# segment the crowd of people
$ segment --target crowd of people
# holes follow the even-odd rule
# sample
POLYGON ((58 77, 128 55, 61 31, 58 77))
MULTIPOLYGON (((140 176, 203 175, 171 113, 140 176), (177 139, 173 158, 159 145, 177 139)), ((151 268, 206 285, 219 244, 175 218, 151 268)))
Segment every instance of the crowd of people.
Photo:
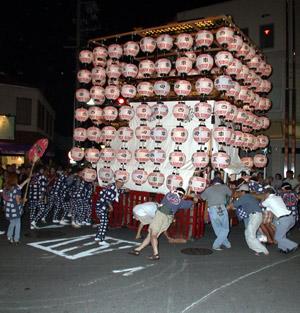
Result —
MULTIPOLYGON (((149 233, 140 245, 129 253, 138 256, 145 247, 151 244, 153 251, 150 260, 159 260, 158 239, 161 234, 165 233, 168 239, 167 231, 173 220, 177 209, 191 209, 194 203, 200 200, 206 200, 210 221, 216 237, 212 245, 213 249, 218 251, 231 248, 231 244, 228 238, 230 228, 228 210, 234 210, 237 216, 245 225, 245 239, 248 246, 257 255, 269 255, 266 243, 277 244, 280 252, 285 253, 291 253, 297 249, 299 245, 287 237, 288 232, 295 226, 299 228, 299 207, 300 177, 294 179, 294 173, 288 170, 284 179, 280 174, 264 179, 263 174, 259 172, 248 173, 242 172, 237 177, 228 177, 225 185, 222 172, 214 171, 214 177, 209 183, 207 188, 201 194, 194 194, 181 188, 177 189, 166 194, 160 203, 154 203, 155 210, 151 209, 151 216, 145 223, 145 217, 140 219, 137 213, 135 217, 141 221, 141 225, 149 224, 149 233)), ((35 166, 31 177, 29 178, 31 168, 23 166, 18 169, 12 165, 0 170, 0 188, 2 192, 2 206, 10 223, 7 230, 1 230, 1 234, 6 233, 8 241, 16 244, 20 242, 21 219, 23 212, 27 210, 32 230, 38 229, 39 225, 50 222, 62 225, 71 225, 76 228, 92 225, 92 197, 95 191, 95 183, 87 182, 82 178, 82 171, 77 168, 50 167, 40 164, 35 166)), ((130 191, 124 188, 124 181, 117 180, 100 191, 96 205, 96 214, 99 220, 94 240, 101 246, 109 245, 105 240, 107 230, 109 213, 113 208, 113 203, 118 200, 121 193, 130 191)), ((141 226, 137 236, 140 236, 141 226)))

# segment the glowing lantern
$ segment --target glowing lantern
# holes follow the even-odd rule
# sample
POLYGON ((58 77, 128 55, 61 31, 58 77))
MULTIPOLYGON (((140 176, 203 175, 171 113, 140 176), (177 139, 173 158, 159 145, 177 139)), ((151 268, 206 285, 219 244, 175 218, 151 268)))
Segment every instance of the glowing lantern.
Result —
POLYGON ((100 67, 94 67, 91 72, 91 77, 93 85, 102 86, 105 84, 106 78, 106 72, 104 68, 100 67))
POLYGON ((195 86, 196 90, 199 95, 208 95, 212 93, 214 85, 212 80, 208 78, 200 78, 196 81, 195 86))
POLYGON ((180 168, 185 164, 186 160, 186 156, 183 152, 179 151, 174 151, 169 154, 169 163, 175 168, 180 168))
POLYGON ((166 129, 164 127, 160 126, 157 126, 152 129, 151 130, 150 135, 152 139, 156 142, 164 142, 162 141, 166 140, 168 133, 166 129))
POLYGON ((100 105, 104 103, 105 101, 105 91, 103 87, 99 86, 93 86, 90 90, 90 94, 92 99, 94 100, 95 104, 99 104, 100 105))
POLYGON ((212 114, 212 108, 210 104, 206 102, 199 102, 195 104, 194 111, 196 117, 201 121, 203 121, 209 118, 212 114))
POLYGON ((135 151, 135 158, 137 162, 141 163, 145 163, 149 161, 150 160, 149 155, 149 150, 145 148, 140 148, 136 150, 135 151))
POLYGON ((218 43, 224 47, 226 47, 231 43, 233 42, 234 38, 234 33, 233 29, 232 29, 228 27, 222 27, 218 29, 216 33, 216 39, 218 43))
POLYGON ((115 180, 119 180, 120 179, 124 181, 125 183, 128 182, 129 178, 129 174, 126 170, 122 169, 118 169, 120 170, 115 171, 114 176, 115 176, 115 180))
POLYGON ((234 53, 238 52, 241 48, 243 44, 243 40, 242 37, 238 36, 239 35, 234 35, 233 38, 232 42, 228 44, 228 50, 234 53))
POLYGON ((236 106, 235 105, 231 105, 230 108, 230 109, 225 116, 225 121, 233 122, 234 121, 236 116, 237 116, 238 110, 236 106))
POLYGON ((192 60, 190 58, 186 57, 180 57, 176 59, 175 65, 176 69, 179 75, 184 74, 188 74, 192 68, 193 64, 192 60))
POLYGON ((240 72, 236 75, 236 79, 243 81, 245 81, 247 78, 249 74, 249 70, 250 71, 248 67, 246 65, 242 65, 242 68, 240 72))
POLYGON ((164 183, 165 177, 162 173, 158 171, 153 171, 155 172, 150 173, 148 177, 148 182, 152 188, 157 188, 161 187, 164 183))
POLYGON ((196 60, 197 56, 195 52, 191 51, 186 51, 185 53, 184 51, 184 56, 191 60, 192 62, 192 64, 196 62, 196 60))
POLYGON ((172 49, 173 45, 173 38, 168 34, 163 34, 159 36, 158 37, 156 41, 158 49, 165 51, 170 51, 172 49))
POLYGON ((203 177, 194 176, 190 178, 189 183, 189 188, 194 192, 200 193, 205 190, 206 186, 207 183, 205 178, 203 177))
POLYGON ((135 78, 137 76, 138 72, 138 67, 136 65, 129 63, 125 65, 124 66, 122 70, 122 73, 124 77, 129 78, 135 78))
POLYGON ((233 59, 233 57, 231 53, 227 51, 219 51, 215 56, 215 63, 218 67, 223 68, 227 68, 232 63, 233 59))
POLYGON ((114 173, 112 169, 107 167, 103 167, 105 168, 99 168, 98 175, 100 179, 103 183, 110 183, 112 182, 114 177, 114 173))
POLYGON ((136 57, 139 52, 140 48, 138 43, 133 41, 128 41, 123 45, 124 55, 127 56, 136 57))
POLYGON ((244 163, 242 164, 248 168, 252 168, 254 164, 253 158, 251 157, 245 157, 241 158, 241 162, 244 163))
POLYGON ((244 143, 244 133, 240 131, 235 131, 234 134, 235 132, 235 136, 233 144, 234 147, 242 147, 244 143))
POLYGON ((92 182, 96 180, 97 176, 97 174, 95 170, 90 168, 85 168, 84 170, 83 168, 82 174, 82 178, 87 182, 92 182))
POLYGON ((151 53, 155 50, 156 46, 156 42, 154 38, 150 37, 145 37, 140 40, 140 47, 143 52, 147 53, 151 53))
POLYGON ((80 62, 84 64, 88 64, 92 63, 93 59, 93 53, 91 51, 87 50, 81 50, 79 54, 79 58, 80 62))
POLYGON ((173 108, 173 112, 172 112, 174 116, 177 120, 186 120, 188 118, 189 112, 189 107, 183 102, 178 102, 173 108))
POLYGON ((213 42, 214 38, 212 32, 207 30, 201 30, 197 32, 195 36, 195 44, 197 48, 207 48, 211 46, 213 42))
POLYGON ((146 141, 150 139, 150 135, 151 131, 149 127, 147 126, 138 126, 135 130, 135 134, 137 139, 141 141, 146 141))
POLYGON ((171 137, 174 142, 178 144, 182 144, 183 143, 187 140, 188 136, 188 131, 184 128, 179 126, 177 127, 172 129, 171 133, 171 137))
POLYGON ((153 94, 153 86, 150 82, 142 81, 144 82, 140 82, 137 86, 137 91, 140 96, 147 97, 151 97, 153 94))
POLYGON ((177 80, 174 85, 174 92, 179 96, 187 96, 191 93, 192 87, 190 82, 186 80, 177 80))
POLYGON ((166 157, 166 154, 164 150, 160 149, 154 149, 149 152, 150 161, 151 160, 155 165, 159 165, 161 164, 165 161, 166 157))
POLYGON ((98 46, 93 49, 93 53, 94 59, 100 58, 101 59, 106 59, 108 55, 107 49, 103 46, 98 46))
POLYGON ((267 164, 268 160, 266 156, 262 154, 256 154, 253 159, 254 163, 254 166, 258 168, 264 168, 267 164))
POLYGON ((106 121, 113 121, 117 119, 118 115, 118 111, 115 107, 111 106, 108 106, 103 109, 103 116, 106 121))
POLYGON ((84 157, 84 149, 77 147, 73 147, 70 152, 71 158, 75 161, 81 161, 84 157))
POLYGON ((112 126, 106 126, 102 128, 101 133, 103 141, 111 141, 115 139, 117 134, 117 129, 112 126))
POLYGON ((131 140, 132 139, 134 134, 133 130, 129 127, 127 127, 123 126, 125 127, 120 127, 118 130, 118 135, 119 139, 123 142, 127 142, 131 140))
POLYGON ((188 50, 192 48, 193 44, 193 38, 190 34, 184 33, 180 33, 176 38, 175 44, 179 50, 188 50))
POLYGON ((226 75, 219 75, 214 81, 214 85, 218 91, 225 92, 227 92, 233 86, 231 77, 226 75))
POLYGON ((121 95, 125 98, 134 98, 136 95, 136 87, 134 85, 124 84, 121 89, 121 95))
POLYGON ((155 95, 160 96, 167 96, 169 94, 170 90, 170 84, 166 81, 159 80, 154 83, 154 91, 155 95))
POLYGON ((249 45, 245 42, 243 42, 242 46, 239 51, 238 51, 236 55, 242 59, 246 59, 247 56, 250 50, 250 49, 249 45))
POLYGON ((106 73, 108 77, 113 79, 117 79, 121 76, 122 72, 121 67, 117 64, 111 64, 111 65, 107 67, 106 72, 106 73))
POLYGON ((89 162, 94 163, 98 162, 100 155, 99 150, 95 148, 88 148, 87 150, 86 148, 85 155, 85 159, 89 162))
POLYGON ((92 122, 96 123, 96 124, 101 122, 103 118, 103 111, 100 107, 94 106, 90 107, 89 106, 88 113, 89 118, 93 121, 92 122))
POLYGON ((114 149, 107 147, 106 147, 100 151, 100 159, 105 162, 110 162, 114 160, 116 156, 116 151, 114 149))
POLYGON ((172 191, 176 190, 176 188, 184 186, 183 185, 183 179, 180 175, 172 174, 167 177, 166 185, 169 190, 172 191))
POLYGON ((223 144, 230 145, 231 142, 232 130, 229 128, 221 126, 217 127, 216 127, 213 132, 213 135, 215 139, 218 143, 223 144))
POLYGON ((194 127, 193 134, 193 139, 199 144, 203 144, 207 143, 210 139, 211 132, 210 131, 206 126, 200 126, 195 128, 194 127))
POLYGON ((118 162, 122 164, 126 164, 130 162, 129 161, 132 159, 132 154, 129 150, 125 149, 120 149, 116 151, 116 158, 118 162))
POLYGON ((201 169, 206 167, 209 163, 209 156, 207 152, 203 151, 198 151, 194 153, 193 154, 191 160, 194 167, 199 168, 201 169))
POLYGON ((112 44, 108 46, 108 54, 110 58, 115 59, 120 59, 123 53, 123 49, 121 45, 117 44, 112 44))
POLYGON ((139 105, 138 106, 136 109, 136 115, 142 120, 148 120, 151 116, 152 113, 151 108, 148 104, 144 103, 143 103, 139 105))
POLYGON ((75 141, 83 142, 84 141, 87 139, 87 134, 86 129, 82 128, 75 128, 74 130, 73 137, 75 141))
POLYGON ((272 66, 270 64, 266 64, 266 66, 265 66, 263 71, 262 72, 262 77, 264 78, 268 78, 272 73, 272 66))
POLYGON ((108 85, 105 89, 105 97, 110 100, 116 100, 120 95, 120 90, 117 86, 113 85, 108 85))
POLYGON ((170 73, 172 65, 170 60, 166 58, 160 58, 162 59, 158 59, 155 63, 155 68, 158 75, 159 76, 166 76, 170 73))
POLYGON ((119 118, 122 120, 128 121, 132 120, 132 119, 134 116, 134 111, 132 107, 128 106, 123 106, 119 108, 119 118))
POLYGON ((247 111, 245 111, 242 109, 238 108, 238 111, 234 121, 235 123, 242 124, 247 120, 248 116, 246 112, 247 111))
POLYGON ((80 70, 77 74, 77 78, 80 84, 81 83, 88 84, 90 83, 92 78, 91 77, 91 72, 89 70, 83 69, 84 70, 80 70))
POLYGON ((230 156, 225 152, 224 152, 220 151, 222 152, 217 152, 212 154, 211 161, 211 165, 212 163, 213 168, 219 169, 223 169, 227 168, 230 164, 230 156))
POLYGON ((83 122, 87 120, 89 116, 88 115, 88 111, 84 108, 80 107, 82 108, 77 108, 75 111, 75 119, 78 121, 83 122))
POLYGON ((230 102, 226 101, 216 101, 215 104, 214 108, 214 112, 217 116, 221 117, 225 117, 231 110, 231 106, 230 102))
POLYGON ((144 184, 147 180, 148 174, 145 170, 141 169, 137 169, 133 171, 131 176, 132 178, 132 179, 136 185, 140 185, 144 184))
POLYGON ((240 73, 242 69, 242 65, 241 61, 237 60, 239 59, 234 58, 231 64, 227 67, 226 72, 226 74, 230 75, 234 77, 235 77, 240 73))
POLYGON ((145 77, 150 77, 155 71, 155 66, 153 62, 153 61, 146 59, 141 61, 140 60, 139 67, 139 72, 145 77))
POLYGON ((76 91, 76 97, 77 101, 86 103, 87 102, 90 100, 90 94, 88 90, 86 89, 81 88, 76 91))
POLYGON ((101 134, 101 132, 99 128, 94 126, 90 127, 89 127, 86 132, 88 140, 92 141, 96 141, 99 137, 101 134))
POLYGON ((197 57, 196 62, 196 66, 200 73, 207 73, 213 68, 214 62, 213 58, 211 55, 207 54, 201 54, 197 57))
POLYGON ((269 128, 270 124, 270 120, 266 117, 264 116, 260 116, 262 117, 259 117, 261 124, 262 129, 266 129, 269 128))

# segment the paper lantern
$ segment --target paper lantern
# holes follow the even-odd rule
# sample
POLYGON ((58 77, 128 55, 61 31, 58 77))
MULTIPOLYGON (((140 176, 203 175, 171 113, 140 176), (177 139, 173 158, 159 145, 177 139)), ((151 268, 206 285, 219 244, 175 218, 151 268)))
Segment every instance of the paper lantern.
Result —
POLYGON ((132 154, 129 150, 125 149, 120 149, 116 151, 116 158, 118 162, 122 164, 126 164, 130 162, 129 161, 132 159, 132 154))
POLYGON ((265 117, 266 116, 263 116, 259 117, 259 118, 261 125, 262 129, 268 129, 270 125, 270 121, 269 118, 265 117))
POLYGON ((227 75, 219 75, 221 76, 217 76, 217 77, 214 81, 214 85, 218 91, 225 92, 227 92, 233 86, 231 77, 227 75))
POLYGON ((169 163, 175 168, 181 168, 186 162, 186 155, 181 151, 174 151, 169 154, 169 163))
POLYGON ((119 179, 124 181, 125 183, 128 182, 129 178, 129 173, 124 169, 118 169, 120 170, 116 170, 114 174, 115 180, 115 181, 119 180, 119 179))
POLYGON ((118 87, 114 85, 108 85, 105 89, 105 97, 110 100, 116 100, 120 95, 120 91, 119 87, 118 87))
POLYGON ((206 167, 209 163, 209 156, 207 152, 205 151, 198 151, 194 153, 193 154, 191 160, 194 167, 199 168, 201 169, 206 167))
POLYGON ((160 165, 164 162, 166 158, 166 154, 164 150, 162 149, 154 149, 149 152, 149 157, 152 162, 156 165, 160 165))
POLYGON ((89 162, 93 163, 97 163, 99 159, 100 155, 100 153, 98 149, 94 148, 89 148, 85 150, 85 159, 89 162))
POLYGON ((91 77, 93 84, 93 85, 97 85, 102 86, 105 84, 106 76, 106 72, 104 68, 97 66, 99 67, 94 67, 91 72, 91 77))
POLYGON ((112 121, 116 120, 118 116, 118 112, 117 108, 116 108, 112 106, 108 106, 103 109, 103 116, 104 120, 108 121, 112 121))
POLYGON ((122 142, 126 142, 130 141, 133 137, 134 134, 133 129, 129 128, 131 127, 127 127, 123 126, 125 127, 120 127, 118 130, 118 137, 122 142))
POLYGON ((145 170, 141 169, 137 169, 133 171, 131 176, 132 178, 132 179, 136 185, 140 185, 144 184, 147 180, 148 174, 145 170))
POLYGON ((223 101, 216 101, 214 107, 214 112, 217 116, 221 117, 225 117, 231 110, 231 106, 230 102, 221 100, 223 101))
POLYGON ((214 168, 219 169, 223 169, 227 168, 230 164, 230 156, 225 152, 215 152, 217 153, 213 153, 211 159, 211 163, 213 167, 214 168))
POLYGON ((172 37, 168 34, 163 34, 159 36, 158 36, 156 40, 157 45, 158 49, 165 51, 170 51, 172 49, 173 45, 173 37, 172 37))
POLYGON ((241 158, 241 162, 244 163, 242 164, 248 168, 252 168, 254 164, 253 159, 252 157, 245 157, 241 158))
POLYGON ((174 142, 178 144, 182 144, 183 143, 187 140, 188 136, 188 131, 184 128, 179 126, 177 127, 172 129, 171 133, 171 137, 174 142))
POLYGON ((172 174, 168 176, 166 181, 166 185, 169 190, 172 191, 176 190, 176 188, 181 187, 182 189, 183 183, 183 179, 180 175, 172 174))
POLYGON ((73 137, 75 141, 83 142, 84 141, 87 139, 87 134, 86 129, 82 128, 75 128, 73 133, 73 137))
POLYGON ((165 178, 164 174, 158 171, 153 171, 155 172, 150 173, 148 177, 148 182, 152 188, 156 188, 156 189, 160 187, 164 184, 165 178))
POLYGON ((208 30, 201 30, 197 32, 195 36, 195 44, 197 48, 207 48, 211 46, 213 42, 214 38, 212 32, 208 30))
POLYGON ((129 78, 135 78, 137 76, 138 72, 138 67, 136 65, 129 63, 125 65, 124 66, 122 70, 122 73, 124 77, 129 78))
POLYGON ((262 77, 264 78, 268 78, 272 73, 272 66, 270 64, 266 64, 262 73, 262 77))
POLYGON ((177 35, 176 39, 175 44, 179 50, 190 50, 192 48, 193 44, 193 39, 192 35, 185 33, 180 33, 182 34, 177 35))
POLYGON ((231 63, 226 69, 226 74, 232 76, 232 77, 236 77, 241 71, 242 70, 242 66, 243 64, 238 59, 234 58, 231 63))
POLYGON ((107 64, 107 60, 99 57, 94 57, 93 60, 93 66, 96 67, 100 67, 105 68, 107 64))
POLYGON ((171 61, 169 59, 165 58, 160 58, 162 59, 158 59, 155 63, 155 69, 157 73, 158 76, 166 76, 170 73, 172 66, 171 61))
POLYGON ((82 108, 77 108, 75 111, 75 119, 78 121, 83 122, 87 120, 89 116, 88 117, 88 112, 85 108, 81 107, 82 108))
POLYGON ((144 125, 140 126, 138 126, 135 130, 135 134, 137 139, 141 141, 146 141, 150 139, 150 135, 151 131, 149 127, 144 125))
POLYGON ((139 105, 138 106, 136 109, 136 115, 142 120, 148 120, 151 116, 152 113, 151 108, 148 104, 144 103, 143 103, 139 105))
POLYGON ((247 54, 244 59, 248 64, 249 62, 249 61, 255 57, 256 53, 255 48, 253 46, 249 45, 249 50, 247 54))
POLYGON ((158 143, 165 141, 168 135, 167 129, 161 126, 157 126, 153 128, 152 127, 150 134, 151 138, 156 142, 160 142, 158 143))
POLYGON ((214 59, 217 66, 221 68, 226 68, 232 63, 233 59, 233 57, 231 53, 227 51, 221 51, 216 54, 214 59))
POLYGON ((234 105, 232 105, 231 104, 230 109, 225 116, 225 121, 232 122, 234 121, 236 117, 238 112, 238 108, 234 105))
POLYGON ((166 81, 159 80, 154 83, 154 91, 155 95, 159 96, 163 96, 164 97, 168 95, 170 91, 170 84, 166 81))
POLYGON ((132 107, 128 106, 123 106, 119 108, 119 118, 122 120, 128 121, 132 120, 132 119, 134 116, 134 111, 132 107))
POLYGON ((90 94, 92 99, 94 100, 95 104, 99 104, 100 105, 104 103, 105 101, 105 91, 103 87, 99 86, 93 86, 90 90, 90 94))
POLYGON ((183 102, 178 102, 177 104, 173 106, 173 110, 172 112, 174 117, 178 120, 186 120, 188 118, 189 112, 189 107, 183 102))
POLYGON ((143 52, 147 53, 151 53, 155 50, 156 46, 156 42, 154 38, 150 37, 145 37, 140 40, 140 47, 143 52))
POLYGON ((133 85, 125 84, 121 87, 121 95, 125 98, 130 98, 130 99, 135 97, 137 92, 136 89, 137 88, 133 85))
POLYGON ((123 49, 121 45, 117 44, 112 44, 108 46, 108 54, 110 58, 115 59, 120 59, 123 53, 123 49))
POLYGON ((224 47, 227 47, 234 39, 234 30, 228 27, 222 27, 218 29, 216 33, 216 39, 218 43, 224 47))
POLYGON ((195 68, 191 69, 191 70, 188 74, 188 76, 195 76, 200 74, 199 70, 195 68))
POLYGON ((204 77, 206 78, 200 78, 196 81, 195 86, 196 90, 199 95, 209 95, 212 93, 214 85, 212 80, 208 78, 204 77))
POLYGON ((102 128, 101 133, 103 141, 111 141, 115 139, 117 134, 117 131, 115 127, 111 126, 106 126, 102 128))
POLYGON ((100 159, 105 162, 110 162, 114 160, 116 156, 116 151, 114 149, 107 147, 106 147, 100 151, 100 159))
POLYGON ((135 151, 135 158, 137 162, 141 163, 145 163, 149 161, 150 160, 149 155, 149 150, 145 148, 140 148, 136 150, 135 151))
POLYGON ((98 175, 101 181, 106 184, 111 183, 112 183, 114 177, 114 173, 112 169, 108 167, 103 167, 105 168, 99 168, 98 173, 98 175))
POLYGON ((91 64, 93 60, 93 53, 91 51, 87 50, 83 50, 81 51, 80 51, 79 55, 79 59, 81 63, 86 64, 91 64))
POLYGON ((206 126, 200 126, 195 128, 194 127, 193 134, 193 139, 199 144, 203 144, 207 143, 210 139, 211 132, 210 131, 206 126))
POLYGON ((206 73, 210 71, 213 67, 214 63, 214 60, 212 56, 208 54, 201 54, 197 57, 196 62, 196 66, 200 73, 206 73))
POLYGON ((153 86, 150 82, 142 81, 144 82, 140 82, 137 86, 137 91, 139 95, 145 97, 149 97, 153 96, 153 86))
POLYGON ((249 74, 249 69, 246 65, 242 65, 242 68, 240 72, 236 75, 236 79, 243 81, 245 81, 247 78, 249 74))
POLYGON ((193 65, 196 61, 197 56, 195 52, 193 51, 185 51, 184 54, 184 56, 188 58, 188 59, 192 61, 192 63, 193 65))
POLYGON ((204 177, 192 176, 189 181, 189 188, 194 192, 200 193, 205 190, 207 183, 206 179, 204 177))
POLYGON ((83 102, 85 103, 89 101, 90 99, 90 94, 88 90, 83 88, 79 88, 81 89, 77 89, 75 96, 76 96, 76 100, 79 102, 83 102))
POLYGON ((240 92, 241 88, 240 84, 237 82, 232 80, 232 84, 230 88, 226 92, 226 96, 228 96, 230 98, 238 100, 237 99, 240 92))
POLYGON ((192 87, 190 82, 186 80, 177 80, 174 85, 174 92, 175 92, 177 96, 187 96, 191 93, 192 87))
POLYGON ((75 161, 81 161, 84 157, 84 149, 77 147, 73 147, 70 152, 71 158, 75 161))
POLYGON ((195 104, 194 111, 195 115, 200 121, 204 121, 209 118, 212 114, 212 108, 210 104, 206 102, 199 102, 195 104))
POLYGON ((269 138, 267 136, 263 135, 258 135, 257 138, 259 142, 259 146, 260 148, 264 148, 268 146, 269 142, 269 138))
POLYGON ((247 120, 248 116, 245 110, 241 109, 242 108, 238 108, 236 118, 235 116, 234 122, 238 124, 242 124, 247 120))
POLYGON ((231 129, 224 126, 218 126, 220 127, 216 127, 213 132, 213 135, 215 139, 219 144, 223 144, 230 145, 231 141, 232 131, 231 129))
POLYGON ((89 70, 83 69, 84 70, 80 70, 77 74, 77 78, 79 82, 79 83, 88 84, 90 83, 92 78, 91 77, 91 72, 89 70))
POLYGON ((262 168, 266 167, 268 160, 266 156, 262 154, 256 154, 253 159, 254 165, 254 166, 258 168, 262 168))
POLYGON ((245 42, 244 41, 241 47, 238 51, 236 55, 240 58, 242 59, 246 59, 246 57, 250 50, 250 46, 245 42))
POLYGON ((155 71, 155 66, 153 62, 153 61, 146 59, 141 61, 140 60, 139 67, 139 72, 145 77, 150 77, 155 71))
POLYGON ((87 182, 91 182, 95 181, 97 177, 97 173, 94 169, 88 168, 84 168, 82 171, 82 176, 83 180, 87 182))
POLYGON ((99 128, 94 126, 90 127, 89 127, 86 132, 88 140, 92 141, 96 141, 101 134, 101 132, 99 128))
POLYGON ((241 36, 237 35, 235 35, 234 34, 233 39, 228 45, 228 50, 234 53, 238 52, 241 48, 243 44, 243 40, 241 36))
POLYGON ((106 71, 106 75, 110 78, 117 79, 121 76, 122 72, 121 67, 117 64, 111 64, 111 65, 107 67, 106 71))
POLYGON ((176 59, 175 66, 177 71, 179 75, 184 74, 188 74, 192 68, 193 64, 192 60, 190 58, 186 57, 180 57, 176 59))
POLYGON ((127 41, 123 46, 124 55, 127 56, 136 57, 138 55, 140 48, 138 43, 133 41, 127 41))
POLYGON ((93 49, 93 54, 94 58, 97 58, 106 59, 108 55, 108 53, 107 49, 103 46, 98 46, 93 49))
POLYGON ((233 144, 234 147, 242 147, 244 143, 244 133, 240 131, 235 131, 234 134, 235 132, 235 136, 233 144))

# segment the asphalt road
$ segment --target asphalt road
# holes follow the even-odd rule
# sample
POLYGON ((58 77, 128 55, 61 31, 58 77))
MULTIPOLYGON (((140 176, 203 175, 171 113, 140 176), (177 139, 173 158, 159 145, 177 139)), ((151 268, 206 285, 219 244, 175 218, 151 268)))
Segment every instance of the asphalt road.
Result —
MULTIPOLYGON (((254 313, 300 313, 300 288, 300 250, 288 255, 279 254, 275 246, 269 247, 270 256, 256 256, 247 248, 243 235, 243 227, 237 226, 233 227, 230 234, 232 248, 206 255, 193 255, 183 254, 180 250, 188 248, 210 248, 214 236, 209 226, 206 227, 206 234, 204 238, 184 244, 169 244, 164 237, 160 241, 160 261, 150 261, 145 257, 151 254, 150 247, 138 257, 127 254, 136 243, 133 231, 125 228, 108 230, 110 246, 102 249, 95 243, 92 236, 95 230, 91 228, 74 229, 69 226, 61 228, 47 228, 31 231, 25 226, 22 232, 22 242, 18 247, 7 243, 5 235, 0 235, 0 275, 1 279, 0 298, 0 313, 141 313, 254 313)), ((290 236, 300 243, 300 231, 295 228, 290 236)), ((1 229, 5 226, 2 219, 1 229)))

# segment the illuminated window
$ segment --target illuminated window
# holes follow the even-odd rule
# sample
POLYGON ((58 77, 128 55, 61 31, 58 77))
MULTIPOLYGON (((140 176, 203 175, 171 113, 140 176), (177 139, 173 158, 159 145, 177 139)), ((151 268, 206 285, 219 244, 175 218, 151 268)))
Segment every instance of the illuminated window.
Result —
POLYGON ((262 49, 269 48, 273 48, 274 46, 274 25, 272 24, 269 24, 265 25, 261 25, 260 28, 260 46, 262 49))
POLYGON ((21 125, 31 125, 32 104, 32 99, 30 98, 17 97, 16 100, 16 124, 21 125))

